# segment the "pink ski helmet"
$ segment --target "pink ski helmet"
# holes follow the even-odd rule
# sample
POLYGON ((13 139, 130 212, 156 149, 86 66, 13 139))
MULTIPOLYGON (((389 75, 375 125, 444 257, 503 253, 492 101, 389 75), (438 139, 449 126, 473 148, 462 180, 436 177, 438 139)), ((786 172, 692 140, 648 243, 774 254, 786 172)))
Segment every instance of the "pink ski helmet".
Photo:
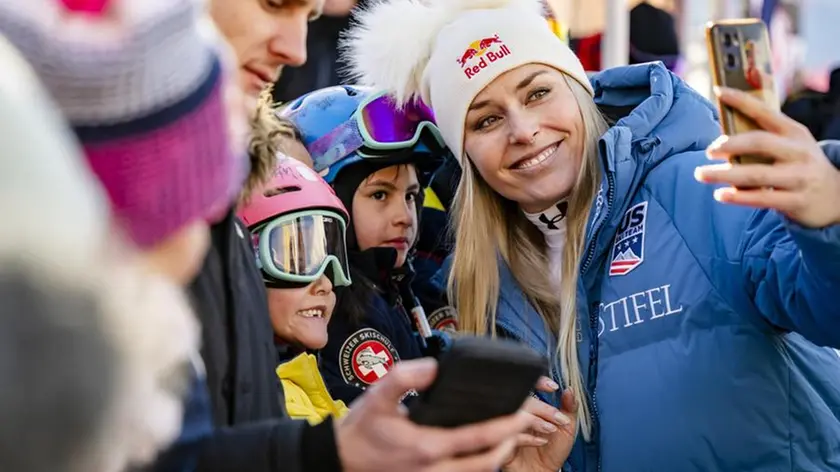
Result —
POLYGON ((344 219, 345 226, 349 221, 349 215, 341 201, 336 195, 332 187, 311 169, 298 161, 284 155, 278 159, 273 177, 267 185, 253 193, 249 202, 239 210, 238 215, 245 223, 249 229, 253 228, 272 219, 289 213, 311 209, 322 209, 334 211, 344 219))

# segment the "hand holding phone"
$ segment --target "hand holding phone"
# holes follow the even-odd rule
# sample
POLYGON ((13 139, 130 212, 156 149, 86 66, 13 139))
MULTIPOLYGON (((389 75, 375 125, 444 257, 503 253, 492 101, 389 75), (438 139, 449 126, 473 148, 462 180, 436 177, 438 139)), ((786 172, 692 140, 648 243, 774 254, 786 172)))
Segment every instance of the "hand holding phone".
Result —
POLYGON ((714 159, 725 159, 731 156, 758 154, 769 157, 773 165, 744 165, 712 164, 696 167, 695 177, 698 181, 719 187, 714 191, 715 199, 723 203, 777 210, 790 219, 808 228, 826 228, 840 223, 840 171, 826 154, 825 149, 832 149, 834 143, 827 143, 825 148, 818 143, 807 128, 749 95, 735 89, 721 89, 718 94, 720 100, 754 119, 765 131, 733 136, 725 140, 717 140, 706 151, 714 159))
POLYGON ((460 428, 434 428, 419 426, 406 417, 399 400, 408 390, 424 390, 430 387, 439 372, 438 364, 430 359, 416 359, 400 362, 353 403, 347 415, 334 420, 333 426, 341 469, 347 472, 376 471, 416 472, 434 470, 460 471, 467 470, 499 470, 513 451, 515 439, 527 429, 531 421, 527 414, 520 413, 460 428))
POLYGON ((480 422, 514 413, 521 408, 543 374, 547 373, 547 363, 544 358, 526 346, 511 341, 474 337, 460 337, 453 340, 451 347, 439 357, 439 371, 435 382, 414 401, 409 410, 409 418, 416 423, 429 426, 453 427, 480 422))
MULTIPOLYGON (((772 58, 767 29, 763 22, 757 19, 737 19, 709 23, 706 28, 706 36, 714 85, 740 90, 757 98, 775 110, 780 109, 772 68, 772 58)), ((729 136, 762 129, 755 121, 739 111, 718 100, 723 133, 729 136)), ((772 164, 773 160, 761 155, 737 155, 730 158, 732 164, 772 164)))

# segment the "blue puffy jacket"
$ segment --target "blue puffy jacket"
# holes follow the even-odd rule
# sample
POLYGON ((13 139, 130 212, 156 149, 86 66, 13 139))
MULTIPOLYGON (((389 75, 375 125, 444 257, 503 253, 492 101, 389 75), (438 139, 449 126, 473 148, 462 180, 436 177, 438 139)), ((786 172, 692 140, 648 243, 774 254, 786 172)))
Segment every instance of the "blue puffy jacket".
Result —
MULTIPOLYGON (((720 204, 712 198, 712 189, 692 178, 695 167, 709 163, 703 150, 721 133, 713 106, 658 63, 612 69, 592 77, 596 103, 609 114, 624 110, 624 116, 601 139, 603 182, 590 216, 578 290, 579 355, 594 422, 593 440, 585 444, 579 439, 565 469, 580 471, 628 472, 741 471, 840 471, 840 360, 834 350, 822 346, 840 347, 840 225, 813 231, 791 222, 778 213, 720 204)), ((496 329, 543 352, 552 352, 556 342, 521 292, 508 269, 502 268, 496 329)), ((824 147, 835 166, 840 166, 840 145, 824 147)), ((556 405, 557 398, 542 398, 556 405)))

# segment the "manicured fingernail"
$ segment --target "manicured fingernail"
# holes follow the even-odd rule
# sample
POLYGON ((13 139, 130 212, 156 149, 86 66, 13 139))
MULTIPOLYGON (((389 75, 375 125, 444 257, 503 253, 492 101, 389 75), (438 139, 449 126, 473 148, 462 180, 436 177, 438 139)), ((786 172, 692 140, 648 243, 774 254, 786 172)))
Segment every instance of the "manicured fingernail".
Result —
POLYGON ((716 152, 729 140, 729 136, 725 135, 721 135, 710 144, 707 150, 711 152, 716 152))
POLYGON ((565 415, 561 412, 557 412, 554 416, 555 421, 561 425, 565 426, 570 424, 571 420, 565 415))
POLYGON ((547 444, 548 442, 548 440, 544 438, 540 438, 539 437, 535 438, 535 444, 539 446, 542 446, 547 444))
POLYGON ((549 388, 554 391, 558 390, 560 387, 557 383, 552 380, 548 380, 546 383, 548 387, 549 388))
POLYGON ((720 188, 715 190, 713 195, 715 200, 720 202, 724 202, 728 201, 730 193, 728 189, 724 188, 720 188))
POLYGON ((699 182, 704 183, 705 181, 703 176, 703 172, 701 167, 696 167, 694 173, 694 178, 699 182))
POLYGON ((717 97, 733 96, 733 95, 741 93, 741 90, 735 89, 728 87, 715 86, 713 89, 714 92, 717 97))
POLYGON ((557 427, 547 422, 542 422, 540 426, 540 428, 543 432, 548 433, 553 433, 557 431, 557 427))

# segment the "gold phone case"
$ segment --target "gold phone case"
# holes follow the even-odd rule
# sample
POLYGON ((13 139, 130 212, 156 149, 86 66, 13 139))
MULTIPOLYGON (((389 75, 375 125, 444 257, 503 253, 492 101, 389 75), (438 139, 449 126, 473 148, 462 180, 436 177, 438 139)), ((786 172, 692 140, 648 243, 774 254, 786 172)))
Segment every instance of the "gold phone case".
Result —
MULTIPOLYGON (((761 20, 755 19, 720 20, 706 26, 706 37, 714 85, 741 90, 753 95, 777 110, 781 107, 776 93, 772 67, 772 59, 767 28, 761 20)), ((723 131, 727 136, 760 129, 752 119, 718 101, 723 131)), ((731 162, 739 164, 772 164, 772 160, 763 156, 746 155, 733 157, 731 162)))

